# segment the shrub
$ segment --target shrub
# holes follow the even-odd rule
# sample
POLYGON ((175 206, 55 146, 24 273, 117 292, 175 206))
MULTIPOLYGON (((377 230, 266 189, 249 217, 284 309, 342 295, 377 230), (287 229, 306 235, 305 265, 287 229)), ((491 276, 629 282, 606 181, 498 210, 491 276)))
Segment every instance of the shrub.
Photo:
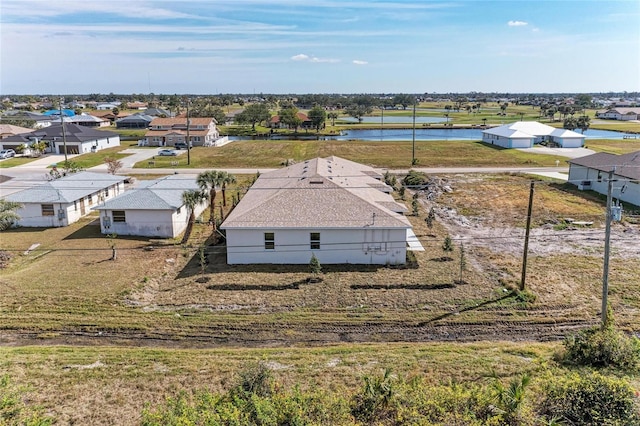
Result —
POLYGON ((575 373, 569 376, 557 377, 552 375, 547 382, 545 393, 541 406, 541 413, 550 418, 556 418, 570 425, 577 425, 594 426, 609 425, 630 426, 639 424, 640 418, 633 388, 623 379, 603 376, 597 372, 582 374, 575 373))
POLYGON ((629 370, 637 368, 640 357, 640 341, 634 337, 629 337, 617 330, 613 324, 608 324, 605 328, 595 327, 583 330, 573 336, 567 337, 564 341, 565 353, 563 357, 565 362, 571 364, 598 367, 610 367, 629 370))
POLYGON ((425 173, 416 171, 414 170, 410 170, 407 176, 403 180, 404 185, 412 187, 413 186, 421 186, 427 183, 428 179, 427 175, 425 173))
POLYGON ((393 410, 391 404, 393 398, 395 394, 394 383, 394 378, 391 374, 390 370, 386 369, 382 376, 377 377, 365 376, 364 381, 364 385, 361 391, 353 397, 351 411, 353 416, 358 420, 369 424, 378 420, 393 416, 393 410))

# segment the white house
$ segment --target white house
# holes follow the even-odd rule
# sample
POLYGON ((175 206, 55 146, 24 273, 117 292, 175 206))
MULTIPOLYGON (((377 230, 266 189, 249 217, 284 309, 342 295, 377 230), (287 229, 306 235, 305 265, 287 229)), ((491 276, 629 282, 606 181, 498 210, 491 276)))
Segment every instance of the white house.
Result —
POLYGON ((91 207, 105 200, 111 199, 124 191, 124 181, 126 177, 101 173, 79 172, 54 180, 11 194, 4 199, 17 202, 23 206, 16 211, 21 218, 17 225, 25 227, 63 227, 73 223, 90 212, 91 207))
POLYGON ((64 154, 65 145, 68 154, 80 154, 98 151, 102 149, 118 146, 120 145, 120 135, 114 132, 100 130, 75 124, 64 123, 64 134, 61 124, 57 124, 30 132, 12 136, 2 139, 3 146, 12 147, 16 145, 27 144, 40 140, 48 142, 52 152, 59 154, 64 154))
POLYGON ((597 118, 618 120, 625 121, 638 120, 640 116, 640 107, 633 108, 631 107, 617 107, 602 111, 598 111, 596 114, 597 118))
MULTIPOLYGON (((131 235, 149 237, 171 238, 180 235, 186 228, 190 211, 183 205, 182 196, 185 190, 198 189, 195 175, 172 175, 152 181, 141 181, 138 187, 124 193, 119 196, 92 208, 100 212, 101 233, 106 234, 131 235)), ((198 205, 194 213, 197 217, 206 209, 207 205, 206 201, 198 205)))
POLYGON ((407 239, 413 228, 403 213, 407 210, 405 206, 394 201, 390 194, 391 188, 380 181, 382 176, 372 168, 334 156, 309 160, 278 170, 262 174, 220 227, 226 232, 227 244, 227 264, 308 264, 313 253, 324 264, 402 264, 406 262, 407 239))
POLYGON ((614 169, 613 197, 618 200, 640 206, 640 150, 629 154, 619 155, 604 153, 598 153, 570 160, 569 176, 568 181, 584 190, 593 190, 601 194, 608 194, 608 172, 614 169))
POLYGON ((552 142, 563 148, 574 148, 583 146, 585 137, 579 133, 564 129, 559 129, 534 121, 521 121, 497 127, 490 128, 483 131, 483 142, 507 148, 531 148, 534 144, 544 142, 552 142))

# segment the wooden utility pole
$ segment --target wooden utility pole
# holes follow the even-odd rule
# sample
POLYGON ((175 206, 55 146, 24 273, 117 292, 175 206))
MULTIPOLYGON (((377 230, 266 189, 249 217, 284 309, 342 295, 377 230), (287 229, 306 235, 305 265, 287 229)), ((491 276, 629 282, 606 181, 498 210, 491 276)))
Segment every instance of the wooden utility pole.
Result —
POLYGON ((187 128, 186 133, 187 159, 187 165, 190 165, 190 121, 189 106, 190 100, 191 99, 187 98, 186 109, 186 114, 187 120, 186 118, 187 128))
POLYGON ((526 275, 527 261, 531 222, 534 191, 534 181, 531 181, 530 186, 530 190, 528 208, 526 227, 525 239, 523 255, 522 268, 521 278, 520 285, 520 291, 523 291, 525 289, 526 275))
MULTIPOLYGON (((66 138, 66 133, 64 123, 63 110, 63 106, 64 98, 60 96, 60 102, 59 107, 61 126, 63 142, 64 155, 65 159, 65 163, 69 162, 68 161, 67 153, 66 138)), ((67 164, 65 164, 66 168, 67 164)))
POLYGON ((610 247, 610 240, 612 216, 612 194, 615 168, 609 172, 608 177, 607 202, 606 211, 606 223, 605 240, 604 253, 603 276, 602 301, 602 310, 601 314, 602 320, 602 328, 604 329, 608 321, 607 315, 608 301, 608 281, 609 269, 610 247))
POLYGON ((415 155, 415 142, 416 122, 416 102, 418 102, 414 99, 413 107, 413 111, 412 142, 412 165, 414 165, 417 163, 415 155))

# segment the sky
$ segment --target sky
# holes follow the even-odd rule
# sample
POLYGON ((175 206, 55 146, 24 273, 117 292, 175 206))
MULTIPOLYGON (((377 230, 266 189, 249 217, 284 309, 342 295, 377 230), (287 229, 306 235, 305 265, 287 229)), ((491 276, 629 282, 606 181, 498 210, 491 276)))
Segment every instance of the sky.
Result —
POLYGON ((522 1, 337 0, 1 0, 0 5, 0 94, 46 94, 135 93, 177 94, 264 93, 443 93, 456 92, 543 93, 640 91, 640 0, 587 0, 522 1))

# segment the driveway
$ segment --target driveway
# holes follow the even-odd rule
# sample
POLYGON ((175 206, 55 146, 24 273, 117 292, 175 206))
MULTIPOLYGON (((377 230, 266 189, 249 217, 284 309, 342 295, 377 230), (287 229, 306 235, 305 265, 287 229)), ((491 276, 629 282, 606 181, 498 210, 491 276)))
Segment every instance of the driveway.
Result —
MULTIPOLYGON (((158 151, 161 149, 169 149, 162 146, 162 148, 129 148, 119 152, 121 154, 125 154, 129 155, 119 160, 124 164, 121 170, 132 169, 136 163, 146 161, 158 155, 158 151)), ((100 172, 107 172, 107 164, 101 164, 88 169, 89 171, 100 172)), ((186 154, 186 150, 176 150, 178 156, 186 154)))
POLYGON ((595 153, 595 151, 585 148, 551 148, 543 146, 538 146, 531 148, 521 148, 517 150, 536 154, 546 154, 560 156, 570 158, 572 159, 587 156, 595 153))

